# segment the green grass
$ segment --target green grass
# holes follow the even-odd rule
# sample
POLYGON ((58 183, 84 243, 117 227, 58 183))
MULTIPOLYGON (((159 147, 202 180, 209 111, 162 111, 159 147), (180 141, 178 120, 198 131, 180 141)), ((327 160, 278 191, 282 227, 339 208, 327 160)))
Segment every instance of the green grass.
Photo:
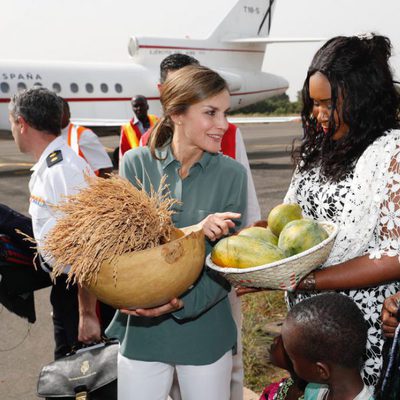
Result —
POLYGON ((261 393, 264 387, 271 382, 279 381, 283 377, 288 375, 287 371, 278 368, 269 363, 268 351, 273 339, 274 335, 268 334, 265 324, 284 319, 287 309, 284 300, 284 292, 280 291, 267 291, 244 295, 242 300, 243 325, 242 330, 243 358, 245 377, 245 386, 257 393, 261 393))

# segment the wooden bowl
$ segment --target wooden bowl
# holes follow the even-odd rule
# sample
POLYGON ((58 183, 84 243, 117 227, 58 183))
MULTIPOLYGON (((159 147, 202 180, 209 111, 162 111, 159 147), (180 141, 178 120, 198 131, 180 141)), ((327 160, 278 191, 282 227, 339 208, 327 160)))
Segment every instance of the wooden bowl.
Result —
POLYGON ((180 296, 195 282, 203 269, 205 258, 205 240, 202 228, 196 225, 173 231, 172 241, 151 249, 123 254, 115 259, 103 262, 97 277, 97 280, 86 287, 101 301, 117 309, 124 308, 130 309, 155 307, 169 302, 172 298, 180 296), (117 272, 116 282, 113 276, 115 267, 117 272))

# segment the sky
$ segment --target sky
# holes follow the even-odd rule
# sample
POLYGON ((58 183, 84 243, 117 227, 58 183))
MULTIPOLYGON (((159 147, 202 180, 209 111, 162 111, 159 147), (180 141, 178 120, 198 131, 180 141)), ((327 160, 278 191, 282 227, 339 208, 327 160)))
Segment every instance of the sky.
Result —
MULTIPOLYGON (((391 63, 396 78, 400 79, 400 30, 399 26, 400 6, 400 1, 394 0, 278 0, 270 34, 271 37, 309 37, 328 38, 339 35, 351 35, 369 32, 373 32, 388 36, 392 40, 393 49, 391 63)), ((307 70, 314 54, 323 43, 304 43, 300 44, 275 44, 268 47, 264 65, 266 71, 284 75, 289 81, 290 87, 288 91, 291 100, 295 100, 297 93, 302 87, 307 70)))
MULTIPOLYGON (((167 0, 151 0, 141 1, 135 0, 7 0, 3 0, 1 8, 0 31, 0 45, 3 59, 25 59, 91 61, 122 63, 130 63, 127 51, 127 45, 130 35, 167 37, 207 38, 237 0, 167 0)), ((394 46, 393 69, 400 71, 400 29, 398 28, 400 11, 400 0, 277 0, 270 35, 271 37, 312 38, 328 38, 341 34, 347 35, 371 31, 390 36, 394 46)), ((309 64, 313 55, 322 43, 298 43, 294 44, 273 44, 268 46, 262 70, 283 76, 289 81, 290 87, 288 93, 291 99, 295 100, 297 93, 301 88, 309 64)))

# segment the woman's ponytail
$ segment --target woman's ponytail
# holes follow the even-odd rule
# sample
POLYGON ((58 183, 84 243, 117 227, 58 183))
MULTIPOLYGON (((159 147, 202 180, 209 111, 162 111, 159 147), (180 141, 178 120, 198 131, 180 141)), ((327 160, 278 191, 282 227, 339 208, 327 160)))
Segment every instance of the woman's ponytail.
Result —
POLYGON ((150 149, 151 153, 154 158, 159 159, 156 154, 156 149, 162 147, 171 141, 173 136, 173 125, 172 121, 169 116, 162 116, 159 120, 153 129, 150 135, 149 144, 150 149))
POLYGON ((392 46, 389 38, 387 37, 371 33, 365 35, 359 36, 368 53, 369 57, 372 57, 381 64, 387 64, 389 59, 391 56, 392 46))

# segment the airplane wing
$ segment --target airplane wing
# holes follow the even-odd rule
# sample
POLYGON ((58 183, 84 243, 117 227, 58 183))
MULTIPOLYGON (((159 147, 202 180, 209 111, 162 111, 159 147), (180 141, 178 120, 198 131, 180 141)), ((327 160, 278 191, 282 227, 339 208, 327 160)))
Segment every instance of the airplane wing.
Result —
POLYGON ((80 118, 71 118, 71 122, 74 124, 89 127, 115 127, 120 126, 130 121, 128 120, 130 119, 100 119, 80 118))
POLYGON ((326 41, 326 38, 282 38, 262 37, 252 37, 248 38, 241 38, 224 40, 225 43, 250 43, 248 44, 255 43, 264 43, 268 44, 279 43, 296 43, 317 42, 326 41))
POLYGON ((277 123, 281 123, 286 122, 299 121, 300 123, 301 119, 300 116, 290 116, 268 117, 237 117, 231 116, 233 117, 228 117, 228 121, 234 124, 254 124, 277 123))
MULTIPOLYGON (((302 119, 298 116, 289 116, 267 117, 269 116, 261 117, 238 117, 232 116, 228 117, 228 121, 235 124, 255 124, 278 123, 297 121, 299 121, 302 119)), ((71 118, 72 123, 83 126, 90 127, 118 127, 130 121, 128 119, 82 119, 71 118)))

